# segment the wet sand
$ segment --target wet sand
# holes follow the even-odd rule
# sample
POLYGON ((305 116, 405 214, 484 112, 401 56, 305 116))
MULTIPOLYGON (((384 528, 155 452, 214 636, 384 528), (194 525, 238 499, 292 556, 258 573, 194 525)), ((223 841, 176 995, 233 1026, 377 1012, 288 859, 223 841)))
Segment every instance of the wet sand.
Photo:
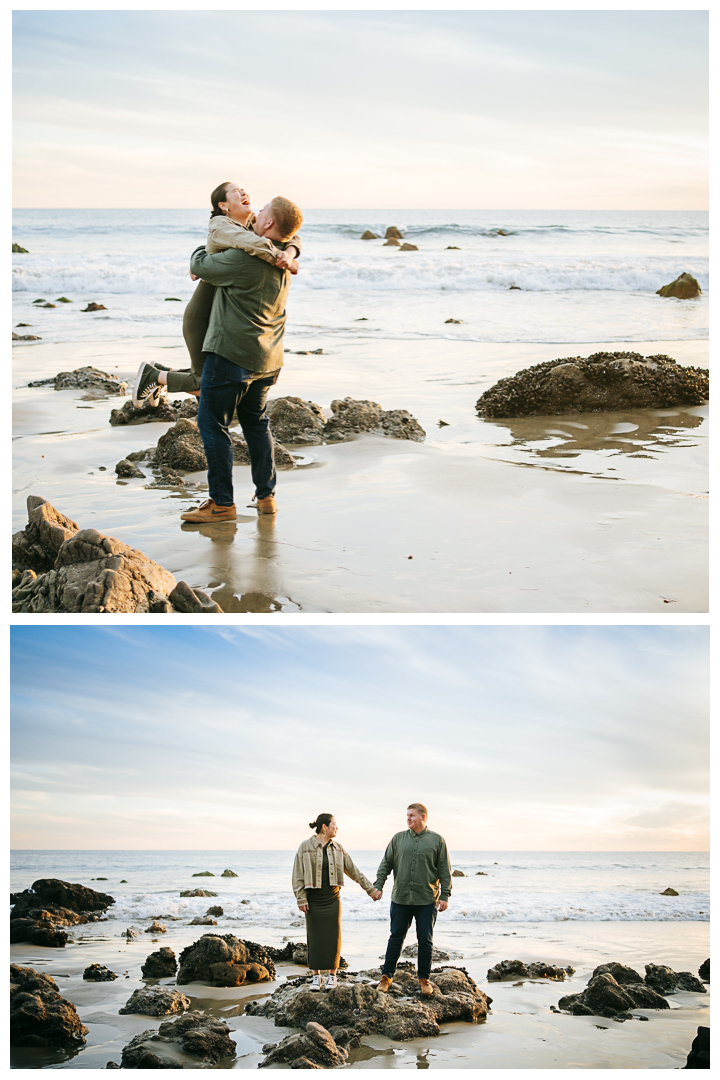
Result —
MULTIPOLYGON (((654 962, 694 972, 709 954, 709 923, 692 922, 668 923, 551 923, 464 927, 444 925, 440 915, 435 933, 436 946, 464 954, 456 963, 465 966, 478 985, 494 999, 487 1021, 476 1025, 461 1023, 443 1025, 440 1037, 395 1044, 383 1036, 365 1036, 361 1047, 350 1052, 349 1068, 675 1069, 683 1066, 698 1025, 709 1025, 709 994, 676 993, 668 998, 669 1011, 634 1010, 649 1020, 620 1023, 602 1018, 556 1015, 549 1010, 563 994, 581 991, 595 965, 617 960, 643 972, 645 963, 654 962), (533 980, 486 983, 486 971, 504 958, 575 966, 577 974, 564 983, 533 980)), ((73 1057, 45 1050, 13 1048, 12 1065, 16 1068, 104 1068, 108 1061, 119 1062, 123 1046, 137 1033, 160 1025, 161 1020, 137 1015, 121 1016, 117 1012, 136 988, 143 986, 140 967, 148 953, 164 945, 176 952, 206 932, 231 933, 279 947, 286 934, 298 942, 304 938, 302 928, 288 931, 275 926, 243 928, 221 919, 218 928, 189 927, 167 922, 168 934, 127 942, 117 936, 119 925, 93 924, 71 930, 78 942, 61 950, 19 945, 11 946, 11 960, 53 975, 63 995, 75 1004, 82 1020, 90 1030, 86 1047, 73 1057), (82 972, 89 963, 105 964, 122 976, 112 983, 91 983, 82 981, 82 972)), ((256 1069, 264 1042, 276 1042, 288 1032, 263 1018, 242 1016, 245 1004, 273 991, 278 982, 221 990, 192 983, 181 988, 193 1006, 227 1021, 237 1045, 237 1059, 228 1067, 256 1069)), ((387 940, 387 926, 381 923, 345 923, 342 950, 352 971, 377 966, 387 940)), ((290 965, 278 965, 278 981, 307 971, 290 965)), ((175 985, 174 979, 164 979, 162 985, 175 985)))
MULTIPOLYGON (((37 343, 15 348, 15 467, 13 529, 25 526, 27 494, 42 495, 81 526, 96 528, 138 548, 191 585, 205 588, 227 612, 467 613, 568 612, 703 612, 707 610, 706 481, 706 409, 692 408, 486 422, 478 419, 473 407, 481 392, 505 374, 556 356, 582 355, 623 345, 504 345, 454 341, 394 341, 336 337, 328 344, 319 332, 317 342, 287 340, 290 349, 327 346, 325 356, 288 356, 275 396, 296 395, 329 407, 333 397, 371 398, 386 408, 408 408, 429 434, 422 445, 366 434, 343 444, 291 449, 301 457, 300 468, 279 473, 277 519, 260 517, 246 506, 252 494, 248 467, 235 468, 237 523, 181 527, 179 513, 206 496, 146 489, 144 480, 117 481, 113 466, 129 452, 154 445, 168 424, 111 428, 108 413, 124 399, 84 400, 81 391, 21 388, 29 381, 88 364, 129 379, 143 358, 181 366, 184 350, 169 339, 60 345, 37 343)), ((706 342, 650 342, 627 346, 644 354, 667 352, 683 363, 707 364, 706 342)), ((188 478, 203 483, 204 473, 188 478)))

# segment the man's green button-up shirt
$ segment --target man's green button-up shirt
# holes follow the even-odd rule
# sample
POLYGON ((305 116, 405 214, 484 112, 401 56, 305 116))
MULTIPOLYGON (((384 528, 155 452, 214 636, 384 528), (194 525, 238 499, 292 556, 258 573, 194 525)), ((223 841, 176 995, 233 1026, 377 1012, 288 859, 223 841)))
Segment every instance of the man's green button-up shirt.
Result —
POLYGON ((379 866, 375 883, 377 890, 382 888, 391 871, 394 877, 392 897, 393 902, 405 905, 419 906, 449 899, 452 887, 451 870, 445 841, 442 836, 425 828, 420 835, 409 829, 394 835, 379 866))

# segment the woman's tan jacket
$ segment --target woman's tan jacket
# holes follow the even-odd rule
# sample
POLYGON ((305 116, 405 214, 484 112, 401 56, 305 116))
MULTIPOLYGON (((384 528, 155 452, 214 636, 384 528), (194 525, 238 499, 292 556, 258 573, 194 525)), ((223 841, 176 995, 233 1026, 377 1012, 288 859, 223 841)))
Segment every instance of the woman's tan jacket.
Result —
MULTIPOLYGON (((292 886, 299 906, 308 905, 306 888, 320 888, 322 883, 323 844, 316 834, 301 844, 295 857, 292 875, 292 886)), ((375 885, 367 879, 355 865, 351 857, 337 840, 333 839, 328 842, 328 857, 329 879, 331 886, 343 886, 345 874, 359 884, 369 895, 375 891, 375 885)))

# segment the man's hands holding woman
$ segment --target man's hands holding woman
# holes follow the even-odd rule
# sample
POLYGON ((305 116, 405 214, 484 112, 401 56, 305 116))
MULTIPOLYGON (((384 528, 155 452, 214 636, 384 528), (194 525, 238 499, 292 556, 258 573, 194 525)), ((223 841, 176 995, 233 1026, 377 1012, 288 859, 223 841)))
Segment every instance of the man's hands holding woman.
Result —
POLYGON ((297 249, 291 246, 290 248, 278 252, 275 263, 276 267, 283 269, 288 269, 293 274, 297 274, 299 269, 297 261, 293 254, 294 251, 297 255, 297 249))

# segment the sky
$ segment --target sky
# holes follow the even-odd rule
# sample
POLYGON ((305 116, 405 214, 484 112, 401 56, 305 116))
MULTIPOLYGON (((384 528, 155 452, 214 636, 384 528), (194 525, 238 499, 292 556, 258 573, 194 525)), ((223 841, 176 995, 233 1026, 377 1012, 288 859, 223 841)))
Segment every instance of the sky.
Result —
POLYGON ((61 11, 41 10, 14 12, 15 207, 201 208, 216 185, 229 178, 247 188, 257 206, 279 192, 305 208, 588 209, 698 210, 707 208, 707 11, 61 11))
POLYGON ((405 807, 418 800, 429 807, 429 824, 456 850, 706 850, 708 845, 708 632, 706 627, 301 627, 277 629, 213 626, 12 626, 12 847, 48 849, 295 849, 319 812, 333 813, 340 824, 339 838, 351 849, 379 849, 405 825, 405 807))

